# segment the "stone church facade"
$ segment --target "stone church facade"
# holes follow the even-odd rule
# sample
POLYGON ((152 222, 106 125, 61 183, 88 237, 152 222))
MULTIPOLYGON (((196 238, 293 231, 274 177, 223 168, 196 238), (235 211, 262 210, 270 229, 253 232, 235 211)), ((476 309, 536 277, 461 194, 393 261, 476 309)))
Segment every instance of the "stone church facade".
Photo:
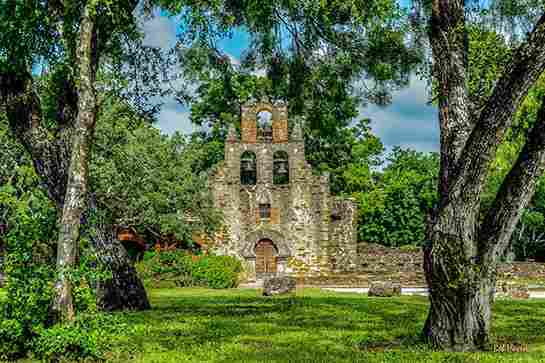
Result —
POLYGON ((329 175, 315 175, 306 160, 303 133, 299 124, 292 125, 291 132, 288 122, 287 104, 262 101, 249 103, 242 107, 241 131, 239 136, 234 128, 230 129, 226 140, 224 162, 217 166, 209 181, 216 205, 224 213, 224 233, 217 237, 211 247, 216 254, 231 255, 242 260, 250 277, 260 278, 272 275, 292 274, 297 275, 320 275, 336 272, 353 270, 357 259, 356 206, 352 200, 330 195, 329 175))

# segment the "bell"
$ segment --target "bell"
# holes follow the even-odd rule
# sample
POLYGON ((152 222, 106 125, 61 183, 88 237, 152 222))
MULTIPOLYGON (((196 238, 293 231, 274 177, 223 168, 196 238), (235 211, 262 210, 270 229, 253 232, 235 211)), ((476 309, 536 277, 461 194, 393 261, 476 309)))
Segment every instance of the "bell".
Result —
POLYGON ((262 131, 262 135, 264 139, 268 140, 272 139, 272 129, 270 125, 265 125, 265 126, 262 131))
POLYGON ((288 172, 287 168, 286 167, 287 162, 286 161, 282 161, 278 163, 280 164, 279 165, 278 170, 277 170, 279 174, 287 174, 288 172))
POLYGON ((254 165, 253 159, 243 159, 242 162, 242 169, 245 171, 253 171, 255 170, 254 165))

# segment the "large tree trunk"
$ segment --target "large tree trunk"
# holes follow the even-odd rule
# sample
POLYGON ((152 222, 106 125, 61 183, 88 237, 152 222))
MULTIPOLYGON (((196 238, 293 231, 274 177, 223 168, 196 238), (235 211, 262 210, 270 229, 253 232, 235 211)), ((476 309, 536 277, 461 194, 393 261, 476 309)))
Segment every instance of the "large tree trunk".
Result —
POLYGON ((96 209, 95 201, 91 198, 90 205, 90 213, 96 215, 97 219, 91 235, 91 243, 97 252, 98 258, 102 265, 106 267, 111 274, 111 278, 100 282, 97 288, 97 303, 100 309, 108 311, 127 309, 134 310, 145 310, 151 308, 143 285, 137 274, 136 270, 127 254, 125 249, 118 239, 113 227, 108 223, 104 219, 96 209))
MULTIPOLYGON (((426 246, 424 250, 424 268, 429 289, 430 309, 423 332, 427 340, 435 347, 457 351, 470 351, 486 349, 489 344, 489 335, 492 303, 495 285, 495 273, 488 268, 484 269, 472 258, 463 253, 464 248, 460 246, 459 240, 445 235, 437 234, 430 245, 426 246)), ((442 226, 436 225, 437 229, 451 229, 451 226, 442 226)))
POLYGON ((80 28, 80 35, 78 51, 78 70, 79 74, 78 91, 78 112, 72 139, 71 155, 66 192, 62 213, 60 220, 57 256, 58 281, 55 286, 56 296, 53 309, 61 320, 72 320, 75 314, 72 299, 72 290, 69 275, 70 269, 76 268, 81 220, 86 206, 88 185, 88 168, 90 153, 96 121, 97 106, 95 84, 98 60, 96 54, 96 9, 90 2, 85 8, 80 28))
POLYGON ((498 261, 505 251, 514 228, 524 208, 535 191, 535 181, 542 174, 545 161, 545 104, 541 109, 535 126, 529 135, 526 144, 483 221, 478 217, 481 204, 480 196, 485 184, 488 170, 497 148, 512 123, 518 106, 545 69, 545 14, 541 17, 527 39, 515 52, 511 62, 499 79, 489 99, 480 109, 471 111, 467 81, 468 67, 468 47, 465 14, 465 2, 461 0, 433 0, 429 34, 433 52, 435 79, 437 83, 441 137, 441 167, 439 185, 439 205, 431 213, 428 226, 428 243, 424 249, 424 268, 430 293, 430 310, 423 332, 428 341, 438 348, 460 351, 478 350, 488 348, 492 305, 498 261))

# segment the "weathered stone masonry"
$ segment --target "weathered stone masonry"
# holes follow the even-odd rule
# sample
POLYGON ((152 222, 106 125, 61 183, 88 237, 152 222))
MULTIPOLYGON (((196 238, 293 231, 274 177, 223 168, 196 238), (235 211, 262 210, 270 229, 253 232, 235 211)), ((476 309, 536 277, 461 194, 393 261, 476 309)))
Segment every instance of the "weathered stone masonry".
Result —
POLYGON ((224 212, 225 238, 216 240, 213 248, 216 253, 235 256, 241 259, 250 275, 259 278, 267 275, 286 274, 322 275, 332 272, 349 271, 355 268, 357 259, 356 223, 357 213, 355 202, 330 195, 328 175, 315 176, 305 158, 305 149, 303 135, 300 125, 293 125, 293 131, 289 134, 287 107, 284 103, 263 101, 247 104, 242 108, 241 131, 240 140, 234 128, 230 128, 225 147, 225 160, 216 170, 209 182, 217 206, 224 212), (258 127, 258 115, 263 111, 270 113, 272 120, 272 128, 258 127), (279 177, 285 177, 284 182, 275 184, 279 177), (249 180, 243 175, 250 175, 249 180))

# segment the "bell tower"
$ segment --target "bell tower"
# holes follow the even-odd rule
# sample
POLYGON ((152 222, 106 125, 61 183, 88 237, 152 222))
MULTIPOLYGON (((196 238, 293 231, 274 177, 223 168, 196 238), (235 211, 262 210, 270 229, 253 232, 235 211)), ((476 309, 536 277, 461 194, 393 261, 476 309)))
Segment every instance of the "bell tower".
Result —
POLYGON ((226 137, 224 162, 218 166, 210 180, 216 204, 224 212, 225 236, 215 247, 216 253, 236 256, 242 259, 246 269, 257 278, 278 274, 290 274, 299 271, 310 274, 337 269, 350 268, 356 255, 357 221, 357 210, 353 202, 329 195, 329 177, 315 175, 305 157, 304 120, 293 117, 288 125, 288 108, 284 102, 272 102, 267 99, 245 103, 241 108, 240 135, 232 124, 226 137))

